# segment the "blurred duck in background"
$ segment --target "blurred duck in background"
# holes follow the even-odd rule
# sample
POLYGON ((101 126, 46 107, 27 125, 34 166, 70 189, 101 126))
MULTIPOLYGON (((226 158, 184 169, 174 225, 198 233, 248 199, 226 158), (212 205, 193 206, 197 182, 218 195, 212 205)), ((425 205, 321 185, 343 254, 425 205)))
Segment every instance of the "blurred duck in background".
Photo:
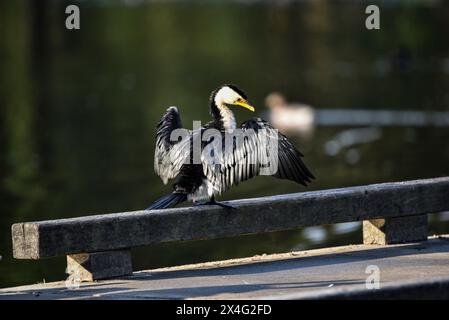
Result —
POLYGON ((269 110, 269 118, 273 126, 283 132, 287 132, 291 134, 305 135, 309 134, 313 131, 315 120, 315 110, 309 105, 301 103, 289 103, 281 93, 277 92, 271 92, 265 99, 265 103, 269 110))

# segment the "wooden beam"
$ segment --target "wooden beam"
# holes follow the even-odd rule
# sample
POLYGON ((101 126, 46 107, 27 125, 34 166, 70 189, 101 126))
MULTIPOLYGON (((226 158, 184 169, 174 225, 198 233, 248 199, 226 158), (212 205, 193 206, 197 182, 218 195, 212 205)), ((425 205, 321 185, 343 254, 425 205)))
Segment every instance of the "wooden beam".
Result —
POLYGON ((75 283, 83 281, 92 281, 111 278, 120 276, 129 275, 133 273, 131 257, 131 250, 115 250, 111 251, 90 253, 85 253, 70 255, 67 256, 67 267, 66 271, 69 275, 69 280, 71 280, 75 283))
POLYGON ((384 219, 378 219, 363 221, 363 240, 364 244, 369 244, 384 245, 401 243, 422 241, 426 240, 428 236, 427 224, 427 214, 414 216, 395 217, 384 219))
POLYGON ((449 210, 449 177, 393 183, 388 183, 346 188, 317 191, 232 201, 232 205, 238 207, 234 211, 213 206, 178 208, 161 210, 128 212, 48 221, 19 223, 12 226, 13 247, 14 257, 21 259, 35 259, 80 253, 115 250, 163 242, 208 239, 284 230, 308 226, 416 215, 449 210))

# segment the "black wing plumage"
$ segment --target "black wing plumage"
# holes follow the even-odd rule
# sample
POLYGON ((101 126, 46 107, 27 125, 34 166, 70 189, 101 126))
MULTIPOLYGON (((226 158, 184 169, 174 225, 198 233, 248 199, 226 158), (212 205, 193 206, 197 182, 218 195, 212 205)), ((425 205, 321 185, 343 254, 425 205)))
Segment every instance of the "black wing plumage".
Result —
POLYGON ((190 155, 182 152, 183 147, 181 145, 178 141, 173 141, 170 139, 172 132, 176 129, 182 129, 182 124, 178 108, 173 106, 168 108, 166 112, 157 125, 156 142, 154 161, 154 170, 161 178, 165 185, 168 181, 168 180, 176 177, 179 173, 186 157, 190 155))
MULTIPOLYGON (((216 153, 212 161, 205 151, 201 155, 201 163, 204 175, 217 193, 222 193, 230 187, 244 181, 259 175, 272 175, 278 178, 291 180, 304 185, 310 182, 314 177, 302 160, 303 155, 299 152, 285 136, 276 130, 265 120, 258 118, 254 118, 242 123, 240 129, 244 136, 239 144, 233 139, 231 147, 226 146, 226 133, 218 138, 207 141, 202 140, 202 148, 208 147, 216 153)), ((188 131, 188 138, 180 141, 171 139, 172 132, 176 129, 181 129, 182 125, 179 112, 176 107, 169 107, 157 126, 156 144, 154 165, 155 171, 165 183, 179 175, 184 164, 190 163, 192 155, 191 151, 192 141, 197 138, 201 139, 201 136, 209 126, 193 131, 188 131)))
MULTIPOLYGON (((243 143, 237 143, 233 142, 233 148, 224 148, 225 144, 224 140, 221 141, 222 151, 219 155, 215 155, 215 161, 211 162, 203 154, 202 159, 203 171, 205 175, 212 184, 215 190, 220 193, 232 186, 256 176, 261 175, 272 175, 278 178, 292 180, 304 185, 307 185, 314 177, 302 160, 303 155, 299 152, 285 136, 277 131, 265 120, 258 118, 253 118, 243 123, 241 129, 244 134, 243 143)), ((209 142, 212 144, 216 143, 216 140, 209 142)), ((216 149, 219 149, 220 145, 216 144, 216 149)))

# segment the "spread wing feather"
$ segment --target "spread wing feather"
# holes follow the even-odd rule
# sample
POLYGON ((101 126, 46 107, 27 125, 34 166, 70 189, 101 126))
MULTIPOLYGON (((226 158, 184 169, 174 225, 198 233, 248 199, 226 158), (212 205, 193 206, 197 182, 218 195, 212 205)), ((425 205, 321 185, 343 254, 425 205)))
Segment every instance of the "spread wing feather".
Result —
POLYGON ((168 180, 176 177, 179 173, 183 164, 185 163, 186 158, 190 156, 190 153, 184 151, 188 145, 189 139, 182 139, 180 142, 176 140, 172 141, 171 137, 172 133, 175 129, 182 129, 182 124, 178 108, 173 106, 168 108, 166 112, 157 125, 156 144, 154 162, 154 170, 161 178, 165 185, 168 181, 168 180))
POLYGON ((219 153, 214 155, 213 159, 206 154, 202 154, 202 159, 203 171, 208 180, 212 183, 214 189, 220 193, 232 186, 261 174, 266 175, 272 175, 281 179, 288 179, 304 185, 307 185, 314 177, 302 160, 303 155, 299 152, 285 136, 276 130, 266 121, 259 118, 254 118, 243 123, 241 127, 243 135, 240 141, 232 139, 232 147, 226 147, 226 142, 224 137, 219 145, 218 140, 212 140, 209 144, 214 144, 213 149, 219 153))
MULTIPOLYGON (((253 118, 243 123, 240 128, 243 135, 234 135, 233 139, 226 139, 226 134, 207 141, 201 141, 202 147, 208 146, 209 150, 213 150, 213 157, 204 152, 201 153, 201 161, 204 175, 209 181, 217 193, 221 193, 230 187, 259 175, 272 175, 281 179, 288 179, 304 185, 310 182, 314 177, 302 160, 303 156, 284 135, 275 130, 268 122, 259 118, 253 118)), ((193 156, 192 151, 193 147, 192 141, 199 139, 206 128, 199 129, 193 131, 184 129, 188 139, 174 140, 170 138, 175 129, 181 129, 182 125, 179 112, 176 107, 169 107, 157 126, 154 168, 165 184, 180 174, 183 165, 191 162, 193 156)))

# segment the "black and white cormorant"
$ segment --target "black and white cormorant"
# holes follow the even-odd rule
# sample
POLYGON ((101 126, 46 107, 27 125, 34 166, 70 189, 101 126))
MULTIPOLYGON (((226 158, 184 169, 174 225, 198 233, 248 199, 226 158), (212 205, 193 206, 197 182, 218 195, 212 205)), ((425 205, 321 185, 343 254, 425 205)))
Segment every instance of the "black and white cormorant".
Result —
MULTIPOLYGON (((240 89, 234 85, 223 85, 212 92, 210 99, 210 113, 213 120, 198 129, 189 130, 186 139, 173 139, 173 134, 177 128, 182 130, 181 118, 177 107, 169 107, 157 126, 157 131, 154 164, 155 171, 166 185, 169 179, 176 179, 172 193, 159 199, 148 208, 148 210, 172 207, 182 202, 190 200, 197 204, 215 204, 225 207, 229 206, 215 201, 215 197, 232 186, 261 174, 265 163, 261 158, 265 156, 270 139, 276 139, 277 149, 276 155, 277 164, 276 171, 271 174, 278 178, 291 180, 306 186, 314 177, 302 160, 303 156, 284 135, 275 130, 267 121, 259 118, 253 118, 242 123, 239 129, 236 125, 236 120, 231 108, 240 106, 254 112, 255 108, 248 104, 246 94, 240 89), (209 129, 214 129, 223 134, 223 148, 221 153, 217 152, 215 162, 209 160, 202 156, 195 163, 193 154, 195 137, 205 133, 209 129), (235 144, 230 148, 225 148, 224 135, 237 129, 248 134, 243 143, 235 144)), ((200 139, 201 151, 210 146, 216 139, 200 139)))

